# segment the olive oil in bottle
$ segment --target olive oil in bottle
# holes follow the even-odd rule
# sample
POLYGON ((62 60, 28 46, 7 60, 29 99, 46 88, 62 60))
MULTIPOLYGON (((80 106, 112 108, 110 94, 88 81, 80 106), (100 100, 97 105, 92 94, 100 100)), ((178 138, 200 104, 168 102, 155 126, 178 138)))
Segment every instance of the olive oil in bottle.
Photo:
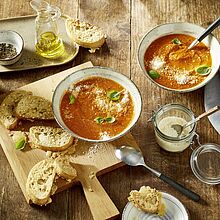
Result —
POLYGON ((50 31, 46 32, 45 32, 40 35, 36 45, 36 52, 40 55, 47 58, 57 58, 63 54, 64 52, 64 46, 62 40, 57 35, 50 31))

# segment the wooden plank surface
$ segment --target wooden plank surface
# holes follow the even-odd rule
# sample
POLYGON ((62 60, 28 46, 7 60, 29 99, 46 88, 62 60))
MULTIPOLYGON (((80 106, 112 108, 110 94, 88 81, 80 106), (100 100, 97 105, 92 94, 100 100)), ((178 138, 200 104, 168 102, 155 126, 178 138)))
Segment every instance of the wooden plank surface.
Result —
MULTIPOLYGON (((143 0, 102 0, 98 1, 94 0, 51 0, 50 2, 60 7, 63 13, 74 17, 78 17, 102 27, 108 35, 107 43, 96 54, 90 54, 87 49, 80 48, 80 52, 76 59, 67 64, 61 66, 42 69, 8 73, 0 73, 0 90, 1 94, 84 62, 91 60, 93 64, 111 67, 131 77, 139 88, 142 94, 144 103, 142 116, 137 125, 132 131, 145 156, 146 160, 149 164, 200 194, 207 204, 199 204, 191 201, 148 173, 142 168, 131 168, 126 166, 100 177, 99 180, 121 213, 127 201, 127 196, 131 189, 137 189, 144 184, 156 187, 173 195, 180 199, 189 210, 193 220, 220 220, 220 186, 210 186, 200 182, 193 175, 189 165, 191 150, 189 149, 179 154, 166 152, 160 149, 156 143, 152 125, 146 121, 151 115, 153 110, 157 109, 159 105, 176 102, 188 106, 197 115, 204 111, 203 102, 204 89, 186 94, 178 94, 160 89, 145 78, 137 62, 137 50, 139 41, 144 34, 156 25, 168 22, 184 21, 194 23, 206 27, 220 15, 220 0, 214 0, 143 0)), ((64 219, 91 220, 92 216, 80 186, 75 187, 56 195, 53 203, 49 206, 40 208, 27 206, 23 196, 4 153, 0 149, 0 219, 64 219)), ((33 14, 28 1, 20 0, 15 1, 9 0, 1 0, 0 5, 0 18, 5 18, 33 14)), ((200 135, 202 143, 213 142, 220 144, 220 138, 207 119, 203 119, 198 125, 197 131, 200 135)), ((213 33, 220 41, 220 29, 218 28, 213 33)))

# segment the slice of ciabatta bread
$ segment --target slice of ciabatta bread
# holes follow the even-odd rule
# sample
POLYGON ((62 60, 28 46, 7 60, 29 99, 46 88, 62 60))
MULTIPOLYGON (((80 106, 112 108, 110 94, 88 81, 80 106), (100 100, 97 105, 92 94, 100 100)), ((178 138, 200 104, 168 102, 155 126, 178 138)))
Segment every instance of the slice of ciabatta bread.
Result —
POLYGON ((26 96, 20 100, 15 108, 15 112, 17 117, 22 119, 31 120, 37 119, 41 120, 49 120, 54 119, 54 116, 52 110, 52 106, 51 102, 47 100, 42 97, 36 96, 26 96))
POLYGON ((70 162, 69 157, 58 157, 55 159, 56 171, 56 172, 58 175, 59 176, 66 179, 68 181, 72 181, 75 177, 76 179, 77 174, 76 169, 72 166, 70 162))
POLYGON ((95 52, 95 50, 99 48, 104 44, 106 37, 102 30, 98 27, 85 22, 81 22, 78 20, 73 19, 71 18, 67 18, 65 22, 66 28, 67 33, 70 38, 71 39, 78 44, 83 47, 87 48, 91 48, 91 51, 89 52, 95 52))
POLYGON ((75 169, 70 163, 67 157, 60 157, 55 159, 48 158, 37 163, 30 171, 27 179, 26 186, 26 191, 29 198, 34 204, 41 205, 46 205, 51 202, 52 202, 52 200, 50 196, 54 194, 57 189, 56 180, 56 175, 60 176, 68 181, 72 181, 77 175, 77 173, 75 169))
POLYGON ((56 174, 56 167, 53 159, 48 158, 37 163, 30 171, 27 179, 26 186, 26 191, 30 200, 35 204, 40 205, 45 205, 53 201, 51 199, 50 197, 55 191, 54 187, 54 183, 56 174))
POLYGON ((62 129, 60 128, 51 127, 47 126, 34 126, 29 129, 29 144, 30 144, 32 148, 39 148, 46 151, 62 151, 66 149, 76 141, 73 137, 62 129))
POLYGON ((134 206, 143 211, 160 215, 160 216, 164 215, 164 209, 165 207, 163 203, 162 202, 162 193, 157 190, 148 186, 142 186, 139 191, 135 190, 133 190, 130 192, 130 196, 128 198, 129 201, 133 203, 134 206))
POLYGON ((7 96, 5 98, 2 102, 0 106, 0 120, 3 125, 8 129, 14 129, 16 126, 18 122, 18 119, 15 114, 14 110, 19 101, 23 98, 31 95, 33 93, 31 92, 30 92, 22 90, 16 90, 12 92, 7 96))

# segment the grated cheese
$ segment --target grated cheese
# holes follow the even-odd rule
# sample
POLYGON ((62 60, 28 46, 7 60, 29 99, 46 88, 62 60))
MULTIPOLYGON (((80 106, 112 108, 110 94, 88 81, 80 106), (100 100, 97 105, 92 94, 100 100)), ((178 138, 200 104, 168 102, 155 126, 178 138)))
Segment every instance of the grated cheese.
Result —
POLYGON ((150 67, 151 69, 156 70, 161 69, 165 63, 161 58, 157 56, 158 57, 154 57, 150 62, 150 67))

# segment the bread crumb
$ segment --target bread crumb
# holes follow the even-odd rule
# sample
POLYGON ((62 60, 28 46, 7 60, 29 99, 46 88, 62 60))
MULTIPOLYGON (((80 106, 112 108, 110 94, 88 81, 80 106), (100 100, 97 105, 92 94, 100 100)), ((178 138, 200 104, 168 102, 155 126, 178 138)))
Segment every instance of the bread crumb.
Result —
POLYGON ((94 191, 91 187, 90 185, 88 189, 90 192, 94 192, 94 191))
POLYGON ((92 179, 95 177, 95 172, 91 171, 89 174, 89 178, 92 179))

